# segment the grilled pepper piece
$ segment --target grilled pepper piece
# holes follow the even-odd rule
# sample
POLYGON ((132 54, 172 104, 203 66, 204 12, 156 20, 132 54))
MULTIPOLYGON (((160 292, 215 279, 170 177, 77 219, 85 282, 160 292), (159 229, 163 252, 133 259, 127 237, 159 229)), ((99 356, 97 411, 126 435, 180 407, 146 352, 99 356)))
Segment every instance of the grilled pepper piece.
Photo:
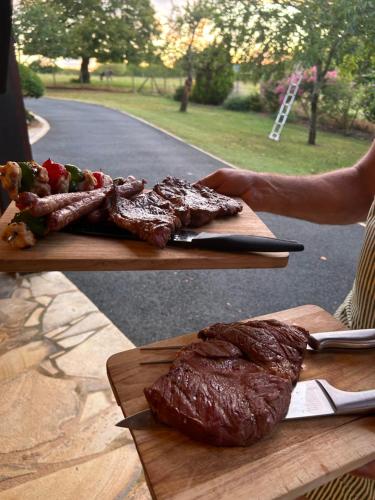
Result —
POLYGON ((48 233, 47 225, 46 216, 39 217, 35 217, 31 215, 28 211, 23 211, 17 213, 12 220, 11 223, 24 223, 32 233, 38 236, 44 236, 48 233))
POLYGON ((64 165, 55 162, 49 158, 49 159, 44 162, 42 166, 47 170, 49 178, 49 183, 51 187, 51 192, 54 194, 65 193, 69 191, 70 178, 70 174, 67 170, 64 165))
POLYGON ((77 166, 70 164, 66 164, 65 166, 66 170, 70 173, 70 177, 69 192, 74 192, 78 190, 78 184, 84 180, 84 176, 82 171, 77 166))
POLYGON ((36 194, 41 197, 51 194, 51 188, 49 184, 49 179, 48 172, 45 168, 34 161, 28 162, 17 162, 20 168, 22 173, 21 181, 20 192, 28 191, 36 194))

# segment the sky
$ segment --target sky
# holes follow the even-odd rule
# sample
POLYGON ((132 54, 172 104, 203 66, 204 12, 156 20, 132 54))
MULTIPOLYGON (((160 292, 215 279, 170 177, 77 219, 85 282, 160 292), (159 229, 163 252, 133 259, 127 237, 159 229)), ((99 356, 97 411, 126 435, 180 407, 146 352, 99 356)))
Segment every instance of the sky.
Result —
MULTIPOLYGON (((161 14, 163 16, 167 16, 169 13, 171 9, 172 5, 172 0, 150 0, 153 5, 157 13, 161 14)), ((173 3, 177 5, 182 5, 184 2, 184 0, 173 0, 173 3)))

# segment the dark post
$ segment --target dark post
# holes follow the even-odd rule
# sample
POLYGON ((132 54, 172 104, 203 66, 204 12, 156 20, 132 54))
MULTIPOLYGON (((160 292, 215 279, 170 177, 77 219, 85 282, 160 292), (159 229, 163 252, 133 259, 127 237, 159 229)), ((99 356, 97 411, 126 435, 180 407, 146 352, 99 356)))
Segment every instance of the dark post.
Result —
MULTIPOLYGON (((9 160, 27 161, 32 159, 32 154, 28 136, 25 112, 20 82, 13 44, 11 41, 11 16, 12 12, 10 0, 4 2, 0 2, 0 33, 2 34, 0 48, 0 165, 9 160)), ((0 207, 2 212, 9 202, 3 190, 0 187, 0 207)))

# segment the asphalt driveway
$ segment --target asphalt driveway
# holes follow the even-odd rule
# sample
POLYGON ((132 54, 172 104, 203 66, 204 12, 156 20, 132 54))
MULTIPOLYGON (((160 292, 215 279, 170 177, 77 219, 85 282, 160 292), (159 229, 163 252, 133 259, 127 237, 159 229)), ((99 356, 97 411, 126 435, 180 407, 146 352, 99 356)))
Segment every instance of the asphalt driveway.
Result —
MULTIPOLYGON (((291 256, 288 267, 284 269, 268 270, 161 271, 157 272, 70 272, 66 275, 137 345, 194 330, 216 321, 231 321, 305 304, 318 304, 333 313, 352 285, 364 231, 360 225, 340 226, 321 226, 293 219, 265 214, 258 214, 276 235, 284 238, 297 239, 305 244, 305 252, 291 256)), ((167 175, 174 175, 194 181, 223 165, 211 157, 137 120, 118 112, 99 106, 69 101, 43 98, 26 102, 30 109, 48 120, 51 126, 50 132, 33 146, 34 159, 41 162, 50 157, 60 162, 77 164, 83 168, 102 169, 114 176, 131 174, 146 178, 151 184, 167 175)))

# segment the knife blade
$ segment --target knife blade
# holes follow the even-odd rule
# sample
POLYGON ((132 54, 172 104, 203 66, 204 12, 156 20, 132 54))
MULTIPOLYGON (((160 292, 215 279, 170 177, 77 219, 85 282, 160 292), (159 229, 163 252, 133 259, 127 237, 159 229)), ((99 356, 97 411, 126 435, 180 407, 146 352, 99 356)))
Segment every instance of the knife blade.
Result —
MULTIPOLYGON (((339 390, 334 387, 325 380, 321 379, 298 382, 293 390, 289 407, 285 420, 290 420, 348 414, 367 413, 375 411, 375 390, 351 392, 339 390)), ((118 422, 116 426, 133 430, 138 430, 147 429, 158 425, 153 416, 150 409, 147 409, 134 414, 118 422)))
POLYGON ((323 379, 298 382, 293 390, 286 420, 326 416, 333 415, 340 415, 362 413, 366 413, 375 411, 375 390, 362 391, 352 392, 339 390, 323 379))
MULTIPOLYGON (((174 234, 168 244, 178 247, 208 249, 222 251, 273 252, 286 252, 303 251, 305 246, 293 240, 286 240, 274 238, 257 236, 225 233, 220 233, 198 232, 190 230, 180 230, 174 234)), ((64 228, 64 231, 69 233, 107 237, 111 237, 129 240, 138 240, 138 238, 133 234, 112 224, 103 224, 91 225, 80 222, 64 228)))

